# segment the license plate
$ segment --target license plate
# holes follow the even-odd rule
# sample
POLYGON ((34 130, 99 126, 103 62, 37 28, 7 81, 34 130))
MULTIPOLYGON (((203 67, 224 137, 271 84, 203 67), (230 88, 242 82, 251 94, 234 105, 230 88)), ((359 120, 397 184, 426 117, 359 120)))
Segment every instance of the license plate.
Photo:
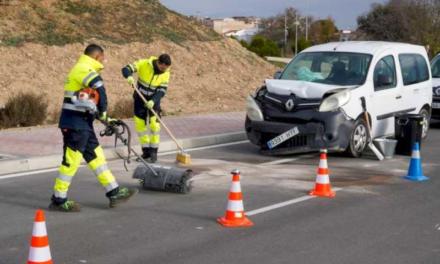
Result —
POLYGON ((298 127, 295 127, 274 138, 267 142, 267 145, 269 149, 272 149, 278 145, 295 136, 299 134, 299 130, 298 127))
POLYGON ((433 102, 432 104, 432 108, 436 109, 440 109, 440 103, 433 102))

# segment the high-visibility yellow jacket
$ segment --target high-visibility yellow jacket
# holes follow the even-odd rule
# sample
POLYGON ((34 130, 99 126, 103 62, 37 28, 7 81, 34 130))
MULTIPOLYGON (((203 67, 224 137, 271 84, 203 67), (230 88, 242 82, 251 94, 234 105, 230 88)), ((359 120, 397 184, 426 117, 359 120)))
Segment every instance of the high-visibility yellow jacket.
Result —
POLYGON ((66 79, 64 87, 64 101, 59 125, 61 128, 84 129, 91 129, 94 116, 96 111, 103 112, 107 110, 107 99, 103 81, 99 74, 99 73, 104 67, 100 62, 86 55, 82 55, 69 73, 66 79), (92 110, 93 105, 86 105, 77 102, 79 92, 87 88, 91 88, 97 90, 99 97, 99 101, 95 111, 92 110))
POLYGON ((138 75, 138 81, 139 87, 142 93, 147 96, 151 96, 155 93, 160 92, 166 93, 168 87, 170 76, 170 70, 168 69, 164 72, 159 74, 155 74, 154 67, 154 62, 158 58, 152 55, 149 59, 141 59, 131 64, 127 65, 124 69, 129 69, 129 71, 125 71, 124 76, 126 78, 136 72, 138 75))

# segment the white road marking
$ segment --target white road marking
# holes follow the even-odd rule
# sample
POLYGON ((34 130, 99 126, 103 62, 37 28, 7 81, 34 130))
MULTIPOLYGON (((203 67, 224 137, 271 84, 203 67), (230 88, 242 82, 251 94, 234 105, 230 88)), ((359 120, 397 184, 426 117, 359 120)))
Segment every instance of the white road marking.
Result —
MULTIPOLYGON (((0 175, 0 180, 3 180, 11 178, 16 178, 28 176, 32 175, 45 173, 50 172, 58 171, 59 168, 57 167, 55 168, 45 169, 32 171, 28 172, 14 173, 12 174, 0 175)), ((85 166, 81 164, 80 168, 85 166)))
MULTIPOLYGON (((242 141, 238 141, 229 143, 225 143, 221 144, 207 146, 201 147, 191 148, 185 149, 185 152, 187 152, 201 150, 216 148, 223 147, 227 146, 236 145, 247 143, 250 141, 248 140, 244 140, 242 141)), ((166 155, 173 154, 180 152, 180 150, 176 150, 174 151, 170 151, 159 153, 158 156, 162 156, 166 155)))
POLYGON ((303 156, 293 158, 289 158, 276 160, 268 162, 262 163, 259 164, 261 165, 276 165, 290 162, 299 160, 305 158, 313 157, 313 155, 301 155, 303 156))
MULTIPOLYGON (((246 212, 245 213, 246 216, 250 216, 259 214, 274 210, 280 208, 290 205, 298 203, 311 199, 316 198, 316 196, 312 196, 309 195, 305 196, 304 196, 290 200, 283 202, 275 204, 261 208, 253 210, 246 212)), ((342 190, 342 188, 335 188, 332 190, 336 192, 342 190)))
POLYGON ((16 173, 3 176, 0 176, 0 180, 2 180, 12 178, 16 178, 20 177, 29 176, 31 175, 44 173, 57 171, 59 169, 57 168, 53 168, 51 169, 47 169, 34 171, 28 172, 16 173))
MULTIPOLYGON (((56 171, 58 170, 58 166, 57 168, 53 168, 49 169, 39 170, 28 172, 16 173, 10 174, 0 175, 0 180, 6 179, 13 178, 23 177, 32 175, 44 173, 56 171)), ((239 141, 235 142, 213 145, 202 147, 193 148, 185 149, 186 152, 193 151, 202 150, 215 148, 228 146, 242 144, 247 143, 250 141, 248 140, 242 140, 244 141, 239 141)), ((170 152, 165 152, 157 154, 160 156, 176 153, 180 151, 168 151, 170 152)))

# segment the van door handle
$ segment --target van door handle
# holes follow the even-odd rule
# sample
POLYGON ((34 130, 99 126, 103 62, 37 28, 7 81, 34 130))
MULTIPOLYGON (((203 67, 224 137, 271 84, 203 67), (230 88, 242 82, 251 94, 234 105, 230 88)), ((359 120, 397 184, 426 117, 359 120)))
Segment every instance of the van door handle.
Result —
POLYGON ((402 96, 400 95, 399 95, 394 98, 398 100, 402 98, 402 96))

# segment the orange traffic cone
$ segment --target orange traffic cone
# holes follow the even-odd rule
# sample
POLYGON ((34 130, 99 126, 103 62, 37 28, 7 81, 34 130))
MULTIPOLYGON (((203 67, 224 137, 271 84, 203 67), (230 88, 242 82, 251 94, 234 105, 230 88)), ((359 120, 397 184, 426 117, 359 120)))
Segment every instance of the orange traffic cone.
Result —
POLYGON ((30 248, 28 260, 27 264, 53 264, 52 260, 49 245, 47 234, 45 219, 44 212, 41 210, 37 210, 35 215, 35 219, 34 223, 30 248))
POLYGON ((238 169, 236 169, 231 172, 232 176, 232 184, 230 189, 228 203, 226 212, 224 217, 217 218, 217 221, 222 225, 226 227, 246 227, 253 226, 253 223, 245 216, 242 198, 242 195, 240 181, 240 173, 238 169))
POLYGON ((321 150, 319 166, 317 173, 316 181, 315 185, 315 189, 310 191, 309 194, 315 196, 331 198, 335 197, 335 192, 332 192, 329 178, 329 174, 327 160, 327 150, 321 150))

